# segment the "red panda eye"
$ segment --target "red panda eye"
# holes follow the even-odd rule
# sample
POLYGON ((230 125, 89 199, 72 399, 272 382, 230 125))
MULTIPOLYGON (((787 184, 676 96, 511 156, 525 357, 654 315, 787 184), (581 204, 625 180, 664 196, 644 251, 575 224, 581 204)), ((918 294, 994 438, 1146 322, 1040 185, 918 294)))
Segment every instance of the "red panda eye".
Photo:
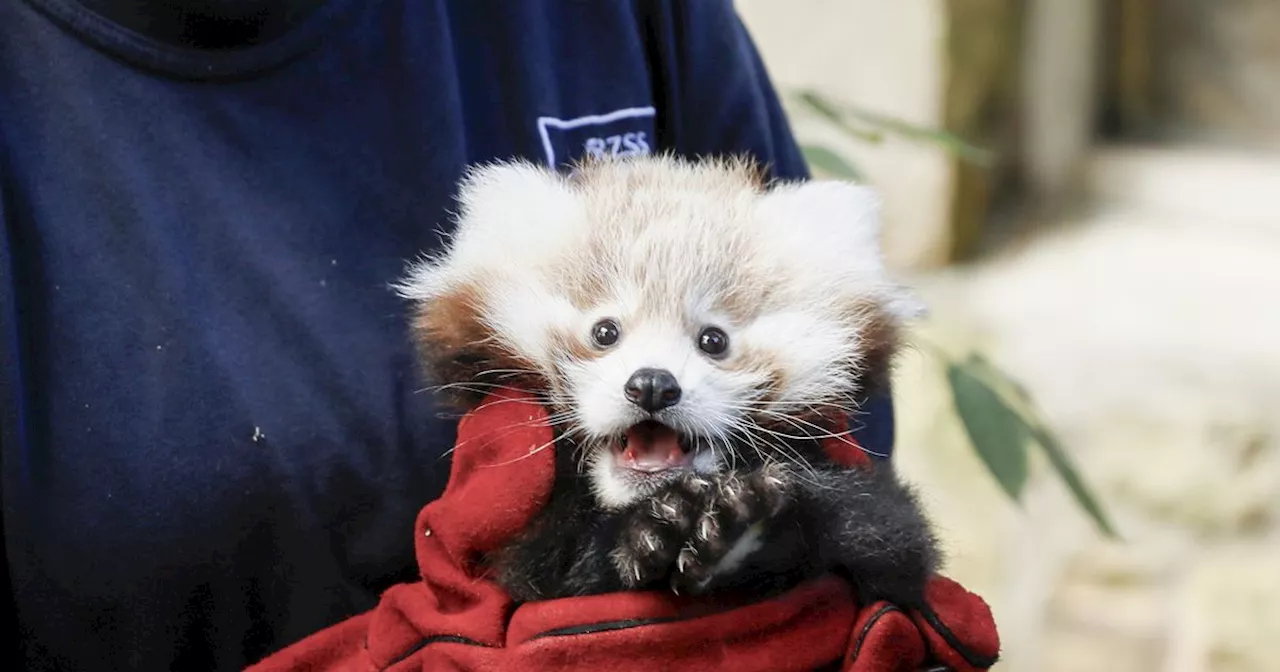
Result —
POLYGON ((608 347, 617 343, 620 337, 620 328, 614 320, 610 319, 605 319, 596 323, 592 328, 592 339, 595 344, 600 347, 608 347))
POLYGON ((700 350, 713 357, 718 357, 722 356, 727 352, 729 344, 729 339, 726 333, 722 330, 716 327, 706 327, 700 333, 698 339, 698 345, 700 350))

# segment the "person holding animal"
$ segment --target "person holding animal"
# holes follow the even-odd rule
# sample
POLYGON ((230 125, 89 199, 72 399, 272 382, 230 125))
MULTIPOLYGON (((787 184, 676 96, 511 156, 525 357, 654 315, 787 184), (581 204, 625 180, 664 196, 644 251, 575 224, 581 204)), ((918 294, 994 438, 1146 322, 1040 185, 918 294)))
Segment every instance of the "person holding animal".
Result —
MULTIPOLYGON (((0 4, 0 440, 5 575, 3 659, 9 669, 241 669, 318 632, 381 608, 383 592, 420 584, 426 560, 433 579, 460 591, 471 582, 470 561, 431 545, 446 539, 458 554, 498 550, 536 514, 549 473, 530 469, 527 489, 495 493, 490 483, 455 476, 523 445, 481 440, 493 455, 466 449, 458 433, 494 438, 512 410, 535 414, 542 406, 527 400, 474 410, 463 420, 425 394, 406 330, 403 303, 387 287, 413 252, 444 249, 440 231, 468 167, 517 157, 563 172, 587 157, 746 155, 763 165, 769 178, 800 179, 808 175, 759 56, 728 0, 683 2, 256 0, 16 0, 0 4), (444 514, 435 536, 426 536, 419 510, 432 500, 444 514)), ((854 439, 868 453, 887 457, 892 446, 892 407, 887 390, 858 402, 854 439)), ((640 462, 671 436, 654 427, 631 447, 640 462)))
POLYGON ((457 219, 446 247, 417 261, 396 288, 414 304, 413 333, 429 377, 465 413, 447 492, 422 510, 415 535, 422 580, 395 586, 373 610, 307 638, 256 666, 254 672, 301 669, 736 670, 983 670, 994 664, 1000 645, 985 602, 937 573, 939 546, 915 496, 886 463, 876 466, 842 427, 861 396, 884 384, 915 301, 887 277, 880 258, 878 199, 865 187, 834 182, 768 183, 749 159, 691 161, 665 156, 584 161, 566 175, 521 160, 475 167, 461 184, 457 219))

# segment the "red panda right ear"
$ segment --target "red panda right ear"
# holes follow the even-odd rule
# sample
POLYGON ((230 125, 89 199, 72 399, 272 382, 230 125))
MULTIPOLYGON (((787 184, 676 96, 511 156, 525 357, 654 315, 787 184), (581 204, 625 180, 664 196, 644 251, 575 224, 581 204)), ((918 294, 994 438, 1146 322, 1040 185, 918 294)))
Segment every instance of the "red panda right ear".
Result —
POLYGON ((584 230, 586 218, 583 204, 579 196, 564 177, 548 169, 525 162, 509 162, 472 167, 461 182, 457 197, 457 224, 450 249, 451 262, 462 268, 499 270, 513 259, 536 259, 550 257, 563 250, 566 236, 584 230))

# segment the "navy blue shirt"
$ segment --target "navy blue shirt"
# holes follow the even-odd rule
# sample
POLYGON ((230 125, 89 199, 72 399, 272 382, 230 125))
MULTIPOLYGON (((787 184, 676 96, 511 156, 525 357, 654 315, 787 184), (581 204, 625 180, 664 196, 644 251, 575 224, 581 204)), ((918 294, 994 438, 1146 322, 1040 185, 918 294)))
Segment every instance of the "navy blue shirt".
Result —
MULTIPOLYGON (((518 155, 558 165, 590 153, 754 154, 782 177, 804 177, 805 168, 757 54, 728 1, 445 0, 330 0, 276 37, 240 48, 193 49, 142 36, 66 0, 0 1, 0 458, 8 610, 16 612, 17 666, 23 669, 234 669, 372 604, 386 585, 415 577, 410 530, 417 510, 442 490, 455 420, 435 410, 415 369, 406 337, 405 308, 387 288, 411 256, 436 247, 457 178, 467 164, 518 155)), ((892 441, 889 408, 883 401, 862 439, 873 450, 886 453, 892 441)))

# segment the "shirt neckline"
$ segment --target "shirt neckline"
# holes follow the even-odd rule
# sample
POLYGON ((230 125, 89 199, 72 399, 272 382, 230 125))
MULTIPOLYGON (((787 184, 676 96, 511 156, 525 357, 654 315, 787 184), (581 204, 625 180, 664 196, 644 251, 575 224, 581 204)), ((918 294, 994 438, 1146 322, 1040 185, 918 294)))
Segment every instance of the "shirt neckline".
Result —
POLYGON ((95 48, 139 68, 180 79, 201 80, 231 79, 248 77, 279 66, 301 55, 318 44, 340 15, 357 0, 327 0, 299 24, 273 40, 244 48, 227 50, 210 50, 172 45, 130 30, 88 9, 74 0, 26 0, 30 5, 76 37, 95 48))

